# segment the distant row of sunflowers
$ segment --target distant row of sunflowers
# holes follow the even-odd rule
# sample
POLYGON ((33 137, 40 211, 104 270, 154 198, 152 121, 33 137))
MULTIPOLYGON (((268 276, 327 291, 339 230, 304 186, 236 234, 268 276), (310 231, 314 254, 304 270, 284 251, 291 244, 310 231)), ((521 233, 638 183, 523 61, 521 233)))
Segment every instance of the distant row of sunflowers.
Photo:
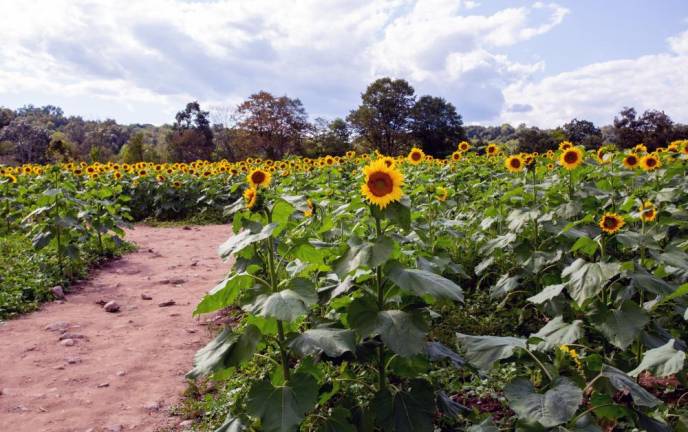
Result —
MULTIPOLYGON (((268 159, 250 158, 237 162, 231 162, 224 160, 218 162, 198 161, 187 163, 166 163, 140 162, 131 164, 110 162, 100 163, 71 162, 59 165, 62 169, 75 175, 96 178, 103 174, 111 174, 114 178, 119 179, 126 175, 143 177, 154 176, 163 181, 168 175, 185 174, 201 177, 209 177, 217 175, 235 176, 249 174, 255 167, 273 174, 287 176, 295 172, 309 172, 346 163, 358 165, 367 165, 372 160, 384 160, 388 167, 403 164, 418 165, 422 163, 442 166, 459 162, 475 162, 484 157, 492 164, 502 153, 502 148, 494 143, 485 146, 481 155, 473 151, 470 143, 463 141, 457 145, 457 149, 445 159, 438 159, 426 154, 419 148, 412 148, 407 155, 393 157, 380 154, 360 154, 350 151, 343 156, 326 156, 318 158, 301 157, 275 161, 268 159)), ((659 148, 650 153, 644 144, 639 144, 629 152, 623 153, 617 152, 614 146, 604 146, 595 151, 593 158, 598 164, 607 164, 620 155, 623 165, 629 169, 641 168, 646 171, 652 171, 662 166, 661 153, 670 153, 688 155, 688 139, 673 142, 665 148, 659 148)), ((535 161, 542 160, 550 171, 558 164, 568 170, 576 168, 584 162, 586 155, 585 150, 567 141, 560 143, 558 151, 549 150, 542 155, 536 152, 504 156, 504 166, 508 171, 516 173, 532 166, 535 161)), ((28 175, 41 175, 46 171, 47 165, 26 164, 18 167, 0 167, 0 175, 12 182, 17 182, 17 176, 28 175)))

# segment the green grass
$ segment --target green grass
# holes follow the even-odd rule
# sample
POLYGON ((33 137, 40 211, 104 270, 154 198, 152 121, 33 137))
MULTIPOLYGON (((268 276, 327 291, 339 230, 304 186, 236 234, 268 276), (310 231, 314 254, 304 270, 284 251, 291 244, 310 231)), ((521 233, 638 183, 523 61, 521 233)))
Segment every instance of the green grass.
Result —
POLYGON ((11 318, 23 313, 35 310, 43 302, 53 299, 50 289, 57 285, 62 285, 67 290, 71 282, 85 276, 90 268, 122 254, 135 249, 133 244, 125 242, 117 246, 110 246, 103 255, 97 253, 94 245, 86 245, 79 259, 71 261, 65 277, 60 272, 57 260, 49 247, 38 252, 34 251, 30 240, 22 233, 11 233, 0 237, 0 320, 11 318))

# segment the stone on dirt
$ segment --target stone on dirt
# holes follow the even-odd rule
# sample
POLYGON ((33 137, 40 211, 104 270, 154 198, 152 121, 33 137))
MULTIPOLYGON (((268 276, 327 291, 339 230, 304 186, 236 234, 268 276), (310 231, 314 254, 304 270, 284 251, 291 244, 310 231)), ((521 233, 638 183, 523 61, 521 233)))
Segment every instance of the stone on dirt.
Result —
POLYGON ((167 307, 175 305, 177 303, 173 300, 169 300, 158 304, 159 307, 167 307))
POLYGON ((58 285, 51 288, 51 292, 56 299, 63 299, 65 298, 65 294, 62 286, 58 285))
POLYGON ((119 311, 120 309, 120 305, 114 301, 108 301, 103 307, 105 311, 111 313, 115 313, 119 311))
POLYGON ((142 299, 145 300, 151 300, 153 299, 152 296, 149 295, 145 293, 142 293, 141 296, 142 299))

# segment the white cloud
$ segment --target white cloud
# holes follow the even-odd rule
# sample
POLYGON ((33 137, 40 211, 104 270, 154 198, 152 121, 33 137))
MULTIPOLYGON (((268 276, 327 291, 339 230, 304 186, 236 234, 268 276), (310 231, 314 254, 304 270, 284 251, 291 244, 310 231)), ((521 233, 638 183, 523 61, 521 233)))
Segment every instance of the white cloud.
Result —
POLYGON ((611 123, 613 116, 625 106, 632 106, 641 111, 648 109, 659 109, 664 111, 676 121, 688 122, 688 107, 685 103, 688 98, 688 75, 683 72, 688 69, 688 31, 667 40, 672 51, 630 59, 596 63, 571 71, 544 78, 537 82, 523 81, 509 85, 504 89, 505 107, 500 120, 515 124, 522 123, 546 127, 556 126, 575 118, 584 118, 603 125, 611 123))
POLYGON ((336 0, 332 1, 232 0, 213 1, 157 0, 126 2, 114 0, 0 0, 3 12, 0 16, 0 99, 20 103, 47 103, 51 99, 71 104, 67 112, 95 117, 115 116, 120 121, 171 121, 174 112, 193 98, 212 104, 221 101, 235 102, 260 89, 302 98, 311 115, 340 115, 356 105, 359 94, 372 79, 385 74, 409 79, 419 92, 431 92, 458 103, 459 110, 474 118, 489 119, 499 114, 504 98, 501 89, 510 84, 524 81, 543 68, 543 63, 516 63, 503 52, 508 47, 547 33, 564 19, 568 10, 555 4, 537 2, 531 6, 504 9, 490 14, 479 14, 479 3, 471 0, 336 0), (90 110, 80 109, 79 100, 90 110))

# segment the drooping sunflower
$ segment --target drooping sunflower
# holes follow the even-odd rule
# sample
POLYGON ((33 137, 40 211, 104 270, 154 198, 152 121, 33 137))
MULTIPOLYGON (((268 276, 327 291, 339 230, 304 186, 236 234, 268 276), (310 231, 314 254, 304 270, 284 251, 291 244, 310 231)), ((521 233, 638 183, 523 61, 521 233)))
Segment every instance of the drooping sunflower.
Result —
POLYGON ((637 144, 634 148, 634 152, 637 153, 645 153, 647 152, 647 148, 644 144, 640 143, 642 144, 637 144))
POLYGON ((313 216, 314 206, 311 200, 309 199, 308 199, 306 205, 307 203, 307 208, 303 213, 304 217, 309 218, 313 216))
POLYGON ((361 193, 365 199, 383 209, 392 202, 399 201, 402 196, 402 188, 404 180, 403 174, 395 168, 388 167, 383 160, 375 160, 363 169, 365 176, 364 182, 361 186, 361 193))
POLYGON ((625 156, 623 160, 623 164, 626 168, 630 169, 634 169, 638 167, 639 161, 639 160, 638 156, 634 153, 630 153, 625 156))
POLYGON ((270 184, 271 180, 271 172, 267 171, 260 168, 256 168, 251 171, 248 176, 247 179, 251 187, 254 188, 266 187, 270 184))
POLYGON ((414 165, 420 164, 425 159, 425 155, 423 151, 424 150, 418 149, 420 148, 413 147, 409 153, 407 157, 408 162, 409 162, 414 165))
POLYGON ((458 150, 462 152, 464 152, 468 151, 471 147, 470 143, 469 143, 466 141, 461 141, 458 145, 458 150))
POLYGON ((243 192, 243 196, 246 206, 246 208, 251 209, 256 203, 258 195, 257 189, 254 187, 249 187, 243 192))
POLYGON ((640 163, 641 168, 645 171, 652 171, 660 167, 661 167, 661 162, 658 155, 654 153, 651 153, 646 155, 641 158, 640 163))
POLYGON ((572 170, 576 168, 582 164, 583 160, 583 152, 580 148, 576 147, 570 147, 562 152, 559 158, 559 163, 567 170, 572 170))
POLYGON ((513 155, 515 156, 510 156, 506 158, 504 163, 507 170, 513 173, 517 173, 523 170, 525 166, 524 160, 518 155, 513 155))
POLYGON ((646 222, 651 222, 655 220, 657 215, 657 209, 651 201, 644 201, 640 206, 639 210, 641 219, 646 222))
POLYGON ((17 178, 13 175, 8 173, 4 175, 7 179, 8 179, 9 183, 15 183, 17 182, 17 178))
POLYGON ((607 212, 602 217, 599 222, 599 227, 605 232, 609 234, 613 234, 619 231, 625 224, 624 218, 620 215, 615 213, 607 212))
POLYGON ((443 202, 448 198, 448 191, 445 187, 439 186, 435 189, 436 194, 435 195, 435 196, 438 201, 443 202))

